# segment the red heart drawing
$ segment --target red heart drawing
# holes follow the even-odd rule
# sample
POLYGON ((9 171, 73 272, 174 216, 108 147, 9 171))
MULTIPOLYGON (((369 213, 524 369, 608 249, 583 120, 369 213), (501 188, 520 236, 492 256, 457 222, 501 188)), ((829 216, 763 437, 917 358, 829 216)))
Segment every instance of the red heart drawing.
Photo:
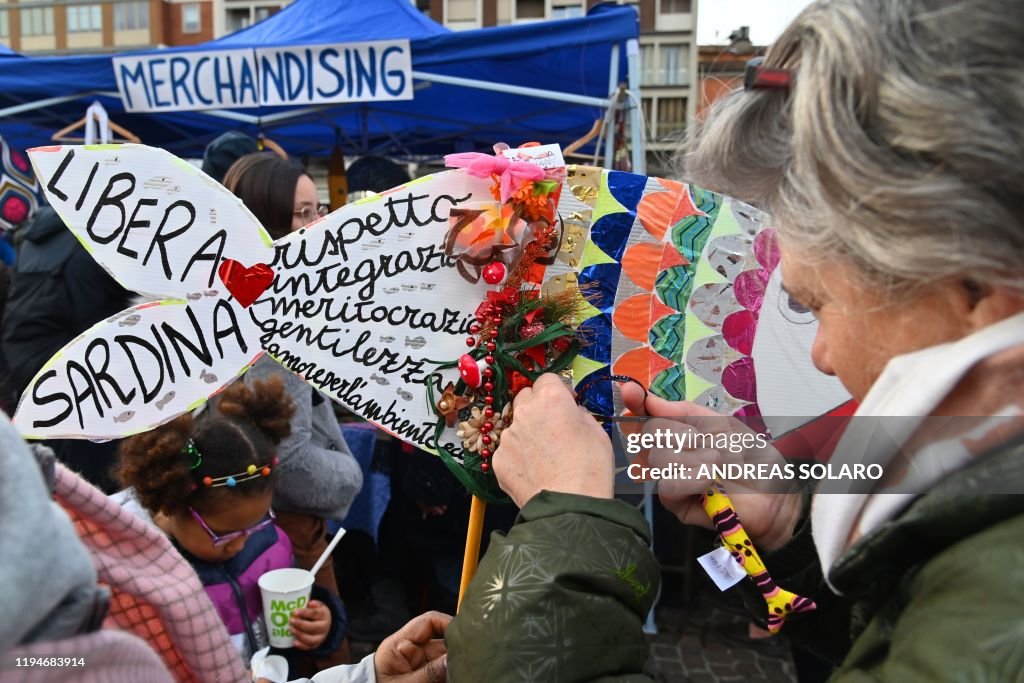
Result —
POLYGON ((267 264, 259 263, 249 267, 245 267, 239 262, 232 259, 225 259, 221 264, 218 270, 218 275, 228 290, 243 307, 249 307, 270 286, 274 279, 274 274, 272 270, 267 264))

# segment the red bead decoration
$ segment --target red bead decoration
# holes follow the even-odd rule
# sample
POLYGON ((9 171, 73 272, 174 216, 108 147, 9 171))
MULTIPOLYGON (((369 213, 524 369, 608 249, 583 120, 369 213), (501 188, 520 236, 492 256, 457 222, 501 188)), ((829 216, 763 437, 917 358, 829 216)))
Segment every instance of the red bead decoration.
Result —
POLYGON ((490 336, 492 339, 496 339, 498 335, 498 329, 494 329, 490 331, 490 336))
POLYGON ((470 326, 469 330, 471 334, 478 334, 482 328, 481 324, 478 322, 473 322, 470 326))
POLYGON ((494 387, 493 383, 489 382, 485 382, 483 386, 484 390, 489 393, 493 391, 494 387))
POLYGON ((496 349, 496 345, 495 342, 491 341, 486 343, 486 346, 487 350, 492 352, 496 349))
POLYGON ((484 403, 489 406, 493 405, 494 401, 494 397, 492 396, 486 396, 484 399, 484 403))
POLYGON ((209 487, 212 486, 213 481, 211 477, 207 476, 203 478, 203 482, 205 486, 209 487))
POLYGON ((495 412, 493 408, 485 408, 484 413, 485 417, 490 418, 494 416, 495 412))
POLYGON ((465 342, 467 346, 472 348, 472 347, 476 346, 476 339, 473 337, 468 337, 465 342))
POLYGON ((493 365, 495 361, 495 359, 493 355, 488 354, 484 359, 487 364, 489 365, 493 365))
POLYGON ((492 440, 491 437, 485 434, 485 435, 481 436, 481 442, 486 445, 490 444, 492 440))
POLYGON ((491 378, 494 374, 492 369, 488 367, 484 369, 483 373, 484 377, 489 378, 491 378))
POLYGON ((492 453, 489 449, 481 449, 480 453, 481 457, 486 459, 491 457, 492 453))
POLYGON ((493 428, 493 424, 490 422, 485 422, 482 427, 482 431, 491 431, 493 428))
POLYGON ((480 467, 482 472, 486 473, 490 471, 490 467, 489 463, 485 461, 481 463, 480 467))

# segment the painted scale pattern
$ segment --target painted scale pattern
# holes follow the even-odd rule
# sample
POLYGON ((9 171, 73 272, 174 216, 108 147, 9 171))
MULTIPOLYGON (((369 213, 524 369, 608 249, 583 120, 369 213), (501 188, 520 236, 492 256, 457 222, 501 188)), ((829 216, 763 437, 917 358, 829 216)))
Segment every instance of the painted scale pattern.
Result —
MULTIPOLYGON (((596 413, 611 408, 611 385, 592 381, 613 373, 633 376, 655 394, 671 400, 685 400, 686 378, 693 370, 685 355, 686 311, 693 303, 697 266, 709 244, 723 204, 722 196, 661 178, 644 187, 640 176, 605 171, 587 194, 594 211, 594 222, 578 282, 597 289, 593 310, 581 326, 591 341, 574 367, 574 381, 592 380, 584 405, 596 413), (614 359, 610 358, 613 332, 634 345, 614 359), (628 294, 615 306, 614 297, 624 285, 637 294, 628 294), (648 234, 635 230, 637 221, 648 234), (624 274, 629 282, 619 282, 624 274)), ((756 401, 751 383, 749 393, 741 389, 747 383, 740 370, 747 367, 757 311, 757 292, 767 280, 761 272, 747 276, 748 259, 733 258, 744 250, 732 235, 727 235, 711 267, 726 280, 724 292, 732 302, 717 326, 726 327, 730 343, 718 334, 726 363, 718 362, 715 377, 723 399, 736 399, 725 393, 725 383, 744 401, 756 401), (733 294, 734 282, 741 292, 733 294)), ((704 509, 734 556, 758 587, 768 606, 770 632, 778 633, 788 615, 815 609, 815 602, 779 588, 772 580, 719 482, 715 482, 704 497, 704 509)), ((757 260, 764 269, 775 265, 758 253, 757 260)), ((754 251, 771 251, 762 239, 754 251)), ((715 407, 732 405, 718 401, 715 407)))

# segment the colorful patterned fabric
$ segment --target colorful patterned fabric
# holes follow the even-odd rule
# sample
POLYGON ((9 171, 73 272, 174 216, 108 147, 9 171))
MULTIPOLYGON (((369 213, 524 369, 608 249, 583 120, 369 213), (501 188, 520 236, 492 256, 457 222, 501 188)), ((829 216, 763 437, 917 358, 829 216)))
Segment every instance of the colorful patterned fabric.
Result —
POLYGON ((13 149, 0 138, 0 229, 7 230, 14 228, 33 215, 40 204, 41 190, 27 157, 22 151, 13 149))
POLYGON ((223 683, 249 680, 236 650, 230 642, 227 631, 194 571, 162 532, 122 507, 66 468, 57 466, 57 501, 71 517, 80 538, 93 557, 99 578, 111 591, 111 609, 107 621, 108 627, 121 629, 139 636, 155 650, 178 683, 223 683))

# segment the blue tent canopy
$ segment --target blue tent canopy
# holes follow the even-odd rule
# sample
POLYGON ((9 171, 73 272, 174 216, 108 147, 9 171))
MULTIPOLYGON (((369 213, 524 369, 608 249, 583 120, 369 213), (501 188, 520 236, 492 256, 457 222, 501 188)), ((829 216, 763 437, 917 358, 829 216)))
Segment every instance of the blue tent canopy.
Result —
POLYGON ((353 42, 404 38, 415 40, 452 32, 419 11, 409 2, 331 2, 298 0, 265 20, 206 44, 207 46, 232 47, 315 44, 324 42, 324 37, 343 36, 346 42, 353 42))
POLYGON ((611 88, 625 77, 625 42, 638 37, 637 16, 629 6, 600 5, 581 18, 452 32, 421 14, 407 0, 339 1, 297 0, 276 15, 227 37, 177 52, 216 49, 335 44, 402 38, 410 40, 415 87, 413 100, 349 103, 300 107, 270 107, 202 112, 126 113, 118 95, 111 55, 71 57, 0 59, 0 135, 21 148, 49 143, 49 132, 80 118, 91 101, 99 99, 116 122, 136 133, 145 143, 166 148, 181 156, 201 156, 204 145, 227 129, 267 134, 295 155, 327 155, 337 142, 348 155, 382 154, 398 158, 429 158, 456 151, 487 149, 496 141, 515 144, 531 140, 566 144, 582 136, 605 111, 611 88), (554 99, 534 96, 546 92, 554 99))

